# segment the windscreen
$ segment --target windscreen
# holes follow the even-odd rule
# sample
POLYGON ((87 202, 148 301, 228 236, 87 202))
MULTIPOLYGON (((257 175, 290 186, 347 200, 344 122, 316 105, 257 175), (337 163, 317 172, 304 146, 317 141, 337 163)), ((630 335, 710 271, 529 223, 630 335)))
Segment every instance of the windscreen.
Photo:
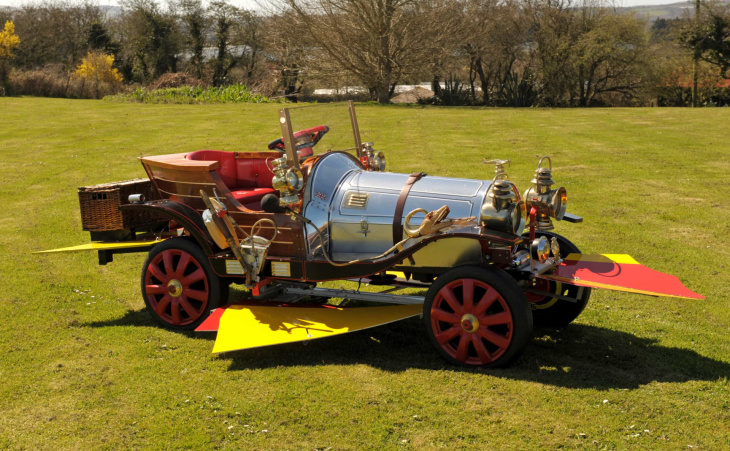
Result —
MULTIPOLYGON (((356 156, 356 141, 348 103, 333 103, 297 106, 286 106, 289 110, 292 131, 293 133, 319 126, 326 126, 330 128, 314 148, 314 154, 320 154, 329 151, 345 151, 356 156)), ((366 136, 361 128, 361 142, 366 142, 366 136)))

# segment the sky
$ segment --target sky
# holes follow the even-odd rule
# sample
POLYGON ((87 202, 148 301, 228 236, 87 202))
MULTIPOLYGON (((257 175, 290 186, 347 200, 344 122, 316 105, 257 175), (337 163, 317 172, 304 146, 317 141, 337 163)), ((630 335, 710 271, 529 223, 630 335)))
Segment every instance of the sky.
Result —
MULTIPOLYGON (((658 5, 674 3, 682 0, 616 0, 622 6, 654 5, 658 5)), ((248 8, 255 9, 256 5, 256 0, 229 0, 229 2, 237 6, 248 8)), ((34 3, 34 0, 0 0, 0 5, 5 6, 18 6, 29 3, 34 3)), ((118 2, 114 0, 98 0, 99 5, 116 5, 118 2)))

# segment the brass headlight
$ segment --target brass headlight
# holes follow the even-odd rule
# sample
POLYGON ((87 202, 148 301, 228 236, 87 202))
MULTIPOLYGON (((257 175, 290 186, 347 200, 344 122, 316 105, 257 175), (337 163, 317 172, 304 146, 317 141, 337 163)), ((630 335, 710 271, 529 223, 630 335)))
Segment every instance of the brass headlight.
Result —
POLYGON ((373 142, 362 142, 363 150, 363 155, 361 161, 367 170, 372 171, 377 171, 384 172, 386 167, 386 161, 384 153, 381 151, 376 151, 373 147, 373 142))
POLYGON ((541 264, 546 262, 548 260, 550 253, 550 244, 545 236, 539 238, 532 241, 530 248, 531 255, 533 259, 540 262, 541 264))
POLYGON ((286 157, 282 157, 272 161, 274 176, 272 179, 272 187, 276 190, 280 192, 279 201, 280 205, 284 206, 294 204, 299 201, 299 192, 303 188, 304 184, 303 176, 300 170, 296 168, 289 168, 286 163, 286 157))
POLYGON ((557 220, 562 220, 567 210, 567 193, 565 187, 560 187, 556 189, 550 189, 555 183, 552 177, 552 164, 550 158, 546 156, 541 159, 535 172, 534 178, 532 180, 533 186, 524 192, 524 198, 527 203, 537 201, 537 230, 550 230, 554 228, 552 224, 551 217, 557 220), (546 159, 548 163, 548 167, 541 166, 546 159))
POLYGON ((526 208, 524 203, 520 198, 513 184, 508 180, 505 173, 498 173, 493 180, 486 198, 482 206, 480 218, 484 227, 517 235, 521 235, 525 227, 525 216, 526 208))
POLYGON ((558 220, 562 220, 567 210, 567 193, 565 187, 561 187, 556 190, 552 190, 554 194, 549 204, 550 212, 551 216, 558 220))

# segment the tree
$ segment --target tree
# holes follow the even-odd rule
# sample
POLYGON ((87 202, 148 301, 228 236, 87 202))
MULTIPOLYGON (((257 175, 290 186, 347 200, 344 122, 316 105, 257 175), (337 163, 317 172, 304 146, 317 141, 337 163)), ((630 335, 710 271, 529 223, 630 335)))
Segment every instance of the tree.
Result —
POLYGON ((588 2, 575 6, 568 2, 556 5, 549 0, 539 0, 532 4, 535 56, 539 64, 543 101, 550 105, 567 105, 590 106, 602 95, 614 93, 629 97, 636 96, 644 78, 644 62, 646 58, 646 35, 644 23, 632 15, 619 13, 616 9, 588 2))
POLYGON ((101 23, 103 19, 101 11, 98 6, 90 1, 84 0, 75 4, 69 0, 57 0, 38 3, 27 3, 14 12, 14 21, 18 35, 23 39, 17 50, 16 65, 21 68, 33 69, 51 64, 60 64, 66 70, 74 68, 88 50, 88 38, 90 29, 94 23, 101 23))
POLYGON ((205 42, 209 26, 209 22, 206 10, 203 6, 201 0, 179 0, 178 5, 182 22, 185 25, 186 43, 191 52, 191 57, 190 62, 196 77, 202 80, 204 60, 203 53, 205 42))
POLYGON ((581 34, 574 47, 575 55, 575 66, 577 70, 577 100, 579 106, 588 106, 593 103, 597 96, 607 93, 619 93, 630 97, 635 95, 642 82, 641 70, 644 61, 646 36, 644 23, 627 14, 617 14, 605 8, 595 12, 583 10, 581 22, 587 25, 587 30, 581 34), (595 17, 586 17, 592 13, 595 17))
POLYGON ((299 33, 306 33, 340 69, 352 75, 367 87, 372 97, 382 103, 388 103, 392 88, 401 78, 419 67, 426 51, 423 43, 427 41, 429 30, 419 22, 419 13, 426 1, 406 0, 282 0, 295 14, 296 22, 289 26, 299 33))
POLYGON ((266 31, 264 23, 266 20, 254 11, 243 10, 239 10, 237 26, 234 32, 234 38, 237 43, 242 46, 243 51, 240 54, 238 65, 244 72, 247 84, 253 84, 257 79, 256 73, 262 59, 262 55, 264 48, 264 42, 266 31))
POLYGON ((326 61, 318 60, 316 67, 307 68, 308 61, 316 59, 316 49, 309 40, 307 35, 296 36, 290 32, 290 25, 296 21, 295 14, 290 10, 278 14, 274 14, 267 18, 265 25, 267 31, 263 39, 263 44, 272 61, 271 68, 277 75, 276 86, 271 89, 272 93, 279 87, 283 88, 284 94, 288 100, 296 102, 298 95, 304 86, 305 80, 305 75, 314 76, 325 74, 326 82, 331 83, 338 79, 336 75, 328 71, 326 61))
POLYGON ((117 30, 121 37, 125 64, 129 66, 128 70, 137 81, 147 81, 168 72, 176 72, 179 50, 179 31, 174 16, 168 12, 161 11, 157 3, 153 0, 122 0, 122 16, 117 30))
POLYGON ((15 32, 15 27, 13 21, 6 21, 3 29, 0 33, 0 86, 3 90, 5 92, 9 91, 8 80, 8 74, 9 70, 8 65, 9 61, 14 57, 13 52, 20 43, 20 39, 15 32))
MULTIPOLYGON (((506 92, 516 78, 523 78, 519 75, 530 74, 527 62, 526 44, 529 25, 519 4, 515 1, 481 0, 467 0, 465 4, 463 30, 466 34, 460 40, 464 52, 468 55, 470 78, 472 85, 472 95, 474 95, 473 80, 478 77, 482 91, 482 103, 486 105, 494 104, 511 96, 506 92), (521 73, 517 75, 518 65, 521 73)), ((515 102, 509 102, 513 107, 515 102)))
POLYGON ((90 50, 97 50, 109 54, 118 54, 121 50, 121 45, 117 42, 112 40, 105 26, 101 23, 92 23, 88 33, 87 43, 90 50))
POLYGON ((715 66, 723 77, 730 78, 730 5, 712 4, 704 7, 696 20, 688 22, 681 32, 679 38, 681 43, 696 52, 697 57, 715 66))
POLYGON ((229 71, 237 64, 237 61, 229 51, 230 40, 231 36, 231 28, 234 26, 238 9, 234 6, 227 3, 223 0, 217 0, 210 3, 210 9, 213 20, 215 32, 216 53, 216 57, 213 64, 214 68, 213 83, 217 86, 224 84, 229 71))

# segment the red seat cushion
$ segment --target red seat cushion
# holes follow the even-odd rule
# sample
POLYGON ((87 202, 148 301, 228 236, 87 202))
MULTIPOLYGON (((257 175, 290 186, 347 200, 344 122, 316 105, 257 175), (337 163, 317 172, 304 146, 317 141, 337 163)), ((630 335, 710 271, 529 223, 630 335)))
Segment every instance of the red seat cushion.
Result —
POLYGON ((271 188, 252 188, 248 189, 243 189, 231 191, 231 193, 241 204, 245 204, 249 203, 258 202, 267 194, 275 194, 275 190, 271 188))
POLYGON ((199 150, 186 155, 186 159, 190 160, 209 161, 216 161, 219 163, 219 167, 216 172, 218 173, 224 183, 229 189, 237 186, 237 178, 236 161, 234 153, 232 152, 213 150, 199 150))
POLYGON ((271 184, 273 174, 266 158, 236 158, 236 154, 231 152, 212 150, 200 150, 186 155, 186 159, 193 160, 218 161, 219 165, 217 172, 226 186, 239 203, 252 210, 261 211, 260 202, 264 195, 276 193, 271 184))
POLYGON ((254 187, 261 188, 267 187, 270 188, 272 184, 273 173, 270 168, 270 162, 263 158, 239 158, 235 160, 236 166, 236 171, 237 187, 242 188, 254 187))

